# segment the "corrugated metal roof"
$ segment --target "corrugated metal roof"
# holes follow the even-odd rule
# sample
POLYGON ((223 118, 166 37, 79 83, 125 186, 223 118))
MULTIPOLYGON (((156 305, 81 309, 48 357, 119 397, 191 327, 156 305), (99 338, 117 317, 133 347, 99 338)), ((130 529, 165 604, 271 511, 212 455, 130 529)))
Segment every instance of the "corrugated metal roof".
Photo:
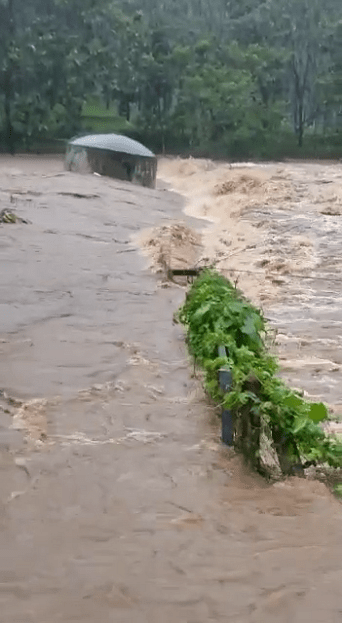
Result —
POLYGON ((95 135, 89 135, 74 139, 69 142, 70 145, 78 145, 82 147, 90 147, 107 150, 148 157, 155 157, 154 154, 140 143, 123 135, 111 134, 97 134, 95 135))

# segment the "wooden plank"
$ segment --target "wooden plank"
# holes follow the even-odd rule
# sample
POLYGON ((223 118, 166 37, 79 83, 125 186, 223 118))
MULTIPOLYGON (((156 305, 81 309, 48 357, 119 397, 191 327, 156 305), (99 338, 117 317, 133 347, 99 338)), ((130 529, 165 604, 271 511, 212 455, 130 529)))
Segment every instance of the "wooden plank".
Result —
POLYGON ((203 269, 201 268, 180 269, 170 269, 172 268, 168 269, 168 275, 169 277, 176 276, 198 276, 203 269))

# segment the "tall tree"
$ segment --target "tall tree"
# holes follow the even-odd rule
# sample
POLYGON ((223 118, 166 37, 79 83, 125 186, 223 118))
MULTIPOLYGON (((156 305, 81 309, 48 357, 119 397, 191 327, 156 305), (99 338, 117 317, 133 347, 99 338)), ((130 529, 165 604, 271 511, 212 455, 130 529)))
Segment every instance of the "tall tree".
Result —
POLYGON ((12 102, 14 95, 14 89, 13 82, 16 65, 16 50, 15 37, 16 33, 15 20, 15 11, 14 0, 2 0, 0 4, 0 55, 0 84, 2 88, 4 113, 3 135, 4 141, 8 148, 8 151, 13 154, 15 142, 12 120, 12 102))

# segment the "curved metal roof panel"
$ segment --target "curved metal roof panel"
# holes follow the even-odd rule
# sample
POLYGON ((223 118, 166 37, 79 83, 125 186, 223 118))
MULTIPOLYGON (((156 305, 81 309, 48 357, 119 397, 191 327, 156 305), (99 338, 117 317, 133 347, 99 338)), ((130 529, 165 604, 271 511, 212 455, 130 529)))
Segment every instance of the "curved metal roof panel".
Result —
POLYGON ((69 145, 76 145, 83 147, 93 148, 119 152, 133 155, 149 157, 156 157, 153 153, 140 143, 123 135, 113 134, 97 134, 93 135, 89 135, 70 140, 69 145))

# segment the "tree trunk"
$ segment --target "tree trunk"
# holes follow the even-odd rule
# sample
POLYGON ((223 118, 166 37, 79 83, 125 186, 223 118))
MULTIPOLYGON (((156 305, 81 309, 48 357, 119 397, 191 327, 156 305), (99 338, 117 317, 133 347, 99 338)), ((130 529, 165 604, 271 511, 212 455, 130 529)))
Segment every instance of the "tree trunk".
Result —
MULTIPOLYGON (((12 121, 12 116, 11 105, 13 97, 13 70, 12 63, 8 58, 8 66, 4 76, 4 110, 5 116, 4 141, 7 147, 7 151, 13 155, 15 152, 15 142, 12 121)), ((8 28, 9 40, 7 45, 10 46, 15 33, 14 16, 14 0, 8 0, 7 4, 8 20, 8 28)))
POLYGON ((304 125, 301 106, 300 105, 299 117, 298 136, 298 146, 301 148, 303 145, 304 125))
POLYGON ((8 151, 11 155, 15 155, 15 144, 11 113, 12 87, 11 73, 9 69, 5 74, 4 83, 4 106, 5 118, 4 141, 6 145, 8 151))

